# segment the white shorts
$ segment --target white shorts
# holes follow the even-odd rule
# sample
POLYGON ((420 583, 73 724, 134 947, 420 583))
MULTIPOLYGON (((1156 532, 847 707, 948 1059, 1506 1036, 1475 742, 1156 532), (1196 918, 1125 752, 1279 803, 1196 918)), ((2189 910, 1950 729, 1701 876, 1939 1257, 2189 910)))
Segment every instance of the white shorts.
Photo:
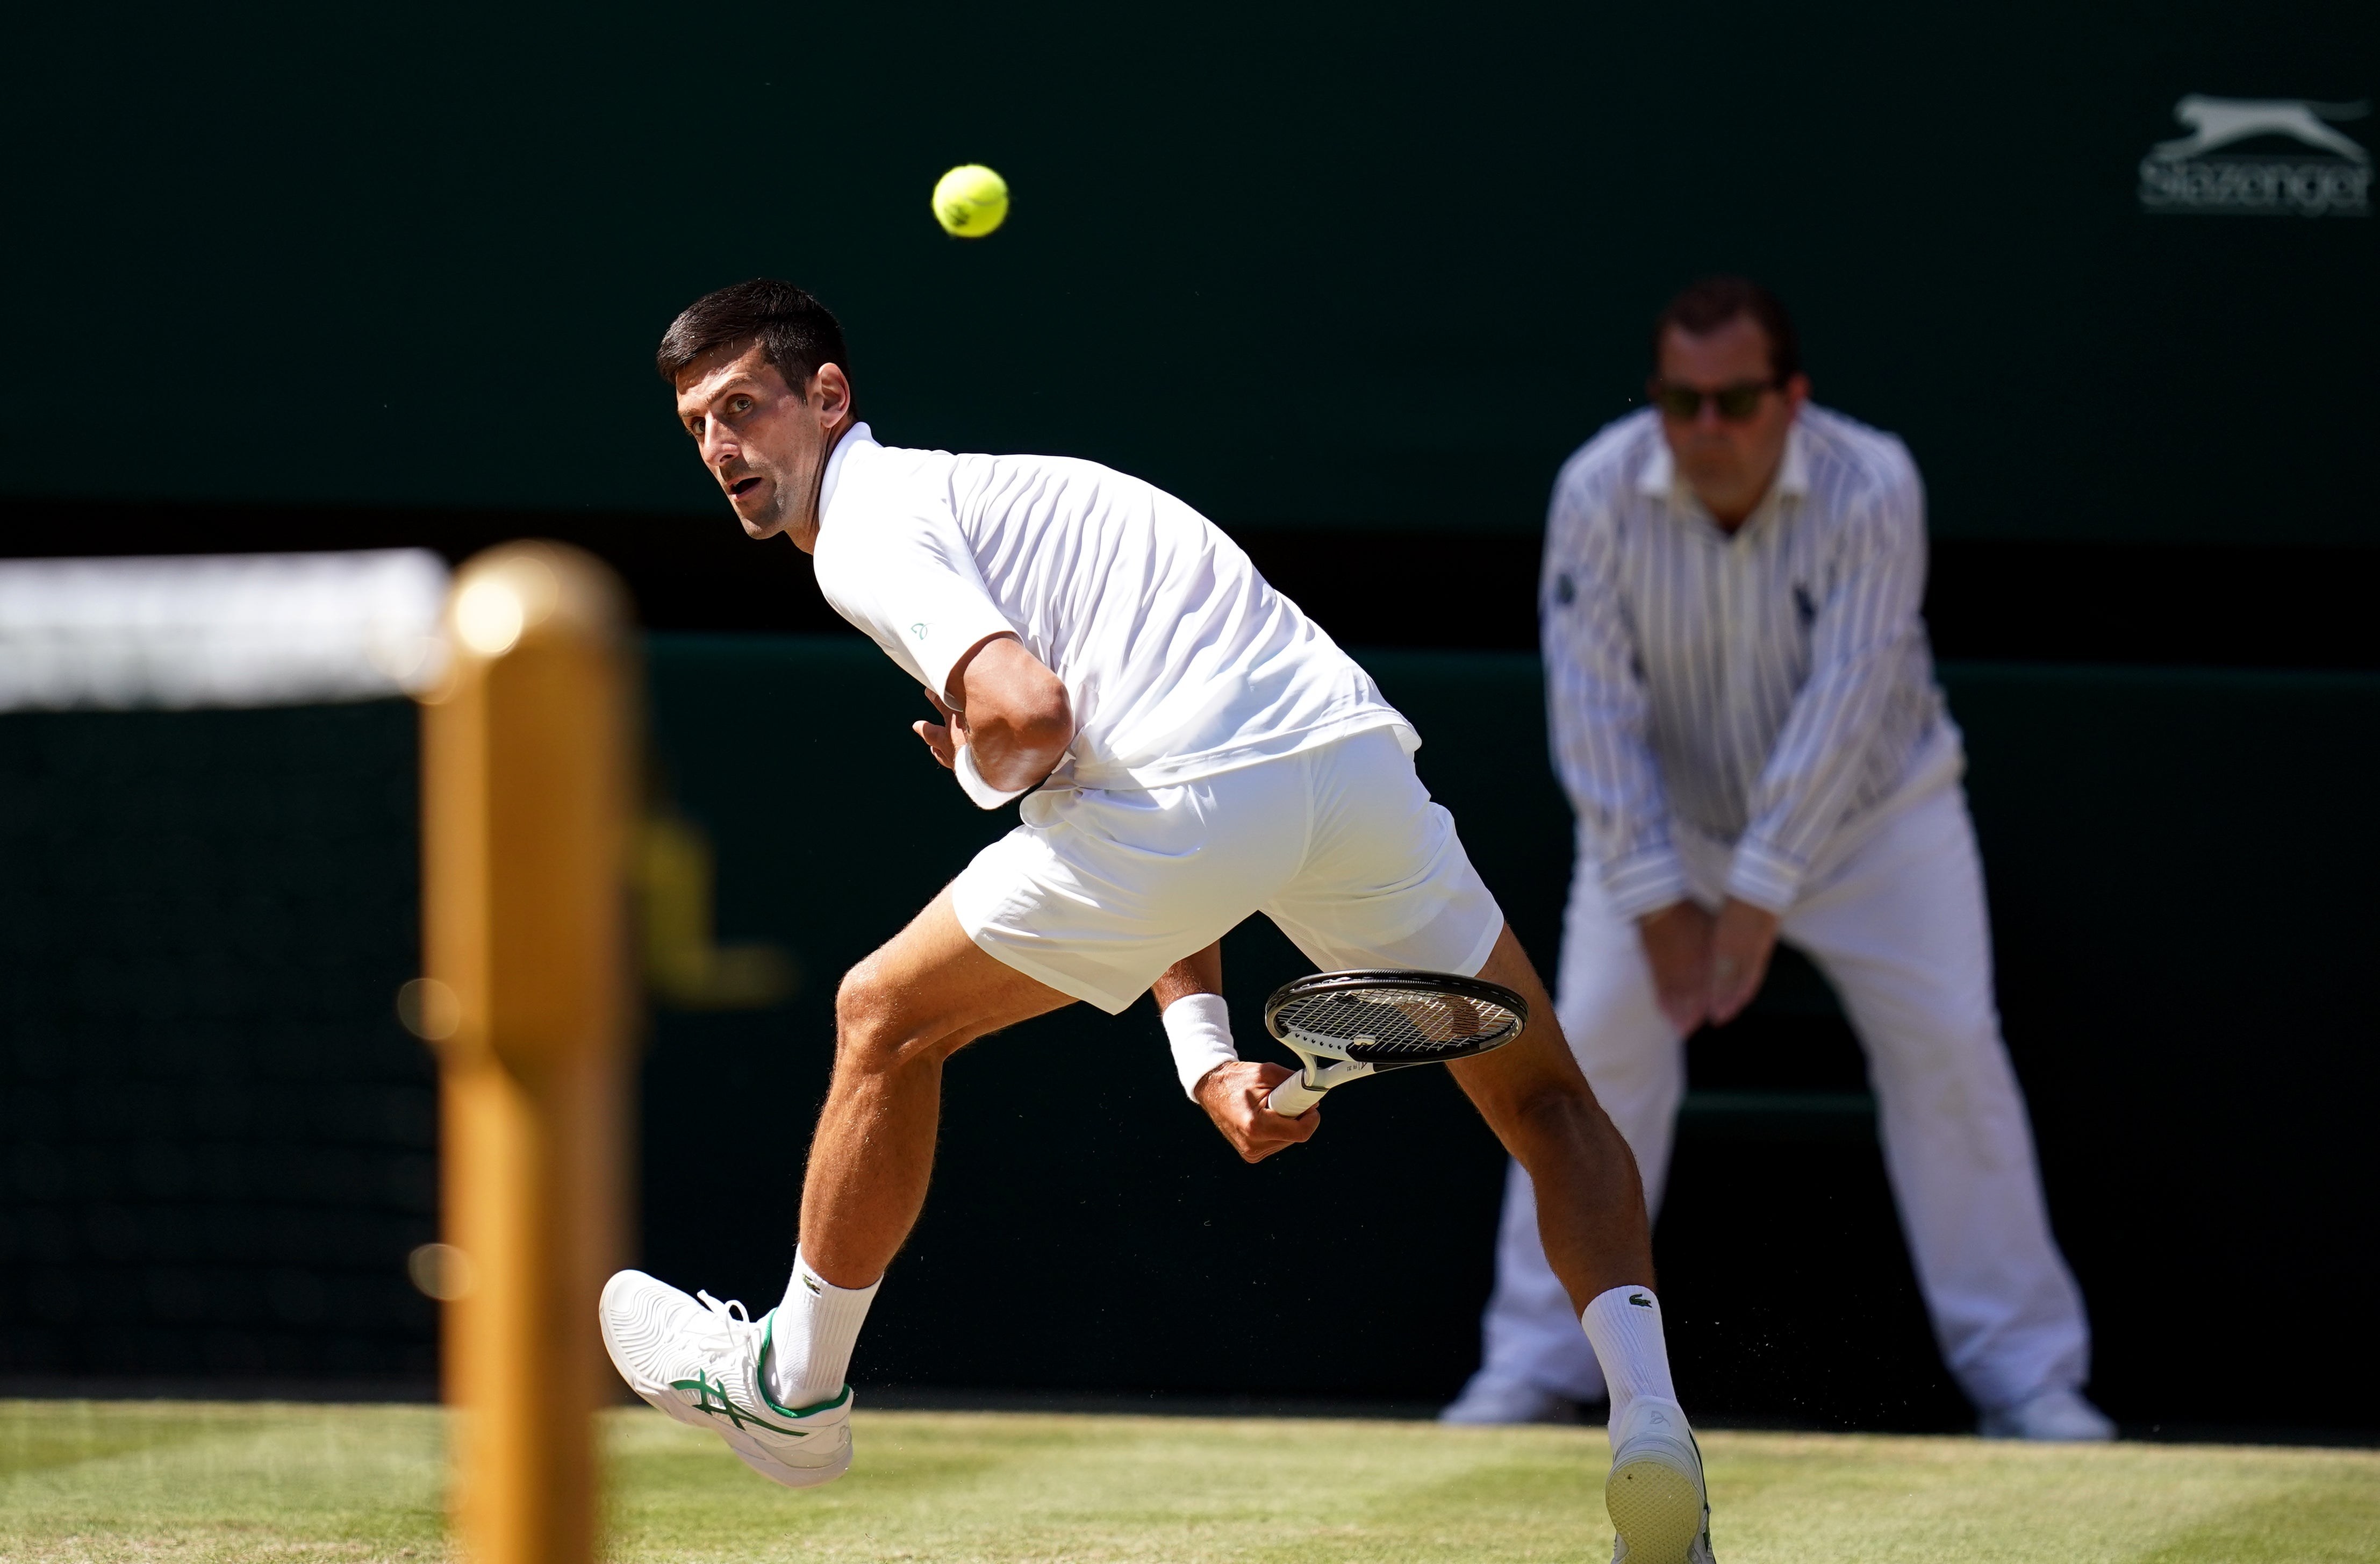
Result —
POLYGON ((1504 923, 1500 909, 1463 852, 1450 813, 1428 799, 1398 728, 1381 727, 1214 776, 1146 790, 1050 789, 1026 796, 1019 826, 981 851, 951 886, 954 910, 968 936, 995 959, 1062 992, 1116 1014, 1127 1008, 1168 967, 1219 939, 1254 912, 1264 911, 1318 969, 1411 968, 1474 975, 1485 965, 1504 923))

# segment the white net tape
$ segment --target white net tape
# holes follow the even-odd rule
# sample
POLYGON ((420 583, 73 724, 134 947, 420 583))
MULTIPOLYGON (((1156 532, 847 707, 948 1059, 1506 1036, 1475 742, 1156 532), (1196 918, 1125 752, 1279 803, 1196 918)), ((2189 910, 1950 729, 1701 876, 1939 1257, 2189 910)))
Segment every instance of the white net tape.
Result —
POLYGON ((438 626, 449 578, 444 561, 425 549, 304 554, 0 561, 0 710, 284 705, 370 699, 419 691, 435 681, 444 663, 438 626))

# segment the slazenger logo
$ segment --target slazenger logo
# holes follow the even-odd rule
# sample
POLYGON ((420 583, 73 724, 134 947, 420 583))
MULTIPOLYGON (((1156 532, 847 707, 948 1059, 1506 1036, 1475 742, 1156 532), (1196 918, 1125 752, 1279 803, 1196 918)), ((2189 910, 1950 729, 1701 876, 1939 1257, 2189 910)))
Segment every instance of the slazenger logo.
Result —
POLYGON ((2155 144, 2139 165, 2139 200, 2150 213, 2369 216, 2372 162, 2368 149, 2332 127, 2335 122, 2361 118, 2369 111, 2365 104, 2332 104, 2299 100, 2243 100, 2190 94, 2178 102, 2173 115, 2192 134, 2155 144), (2258 138, 2286 138, 2322 155, 2256 153, 2209 154, 2258 138))

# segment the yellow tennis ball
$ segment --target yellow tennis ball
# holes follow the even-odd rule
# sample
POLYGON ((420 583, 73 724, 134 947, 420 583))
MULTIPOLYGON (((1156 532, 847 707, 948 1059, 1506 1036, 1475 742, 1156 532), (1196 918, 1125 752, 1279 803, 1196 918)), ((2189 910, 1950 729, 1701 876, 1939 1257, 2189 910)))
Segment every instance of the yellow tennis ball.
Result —
POLYGON ((1009 193, 1005 181, 990 167, 969 164, 952 168, 937 182, 932 194, 933 214, 943 229, 954 237, 974 238, 990 234, 1000 226, 1008 212, 1009 193))

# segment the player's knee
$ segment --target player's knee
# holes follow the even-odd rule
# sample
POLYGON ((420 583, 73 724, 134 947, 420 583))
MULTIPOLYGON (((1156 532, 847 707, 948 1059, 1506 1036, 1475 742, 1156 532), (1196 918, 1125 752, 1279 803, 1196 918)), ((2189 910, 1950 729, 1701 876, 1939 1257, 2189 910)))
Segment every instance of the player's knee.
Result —
POLYGON ((837 987, 836 1001, 836 1069, 877 1073, 889 1072, 930 1055, 939 1040, 918 1026, 904 999, 908 987, 892 980, 870 957, 849 970, 837 987))
POLYGON ((864 960, 848 971, 838 985, 835 1005, 838 1065, 870 1069, 889 1068, 897 1063, 903 1051, 897 991, 870 960, 864 960))

